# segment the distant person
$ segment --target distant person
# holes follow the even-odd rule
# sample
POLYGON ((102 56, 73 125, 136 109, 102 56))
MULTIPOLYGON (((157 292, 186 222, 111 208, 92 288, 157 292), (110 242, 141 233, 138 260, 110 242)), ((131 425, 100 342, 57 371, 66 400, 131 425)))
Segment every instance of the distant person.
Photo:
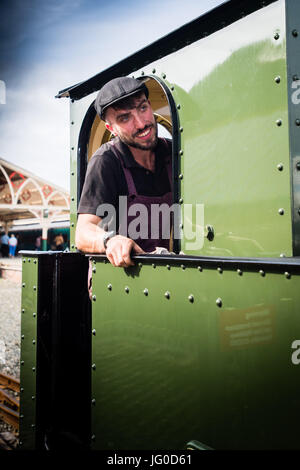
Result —
POLYGON ((1 252, 3 257, 8 257, 9 253, 9 237, 5 232, 1 237, 1 252))
POLYGON ((9 239, 8 246, 9 244, 9 257, 14 257, 15 255, 16 249, 18 242, 18 241, 14 234, 11 234, 10 238, 9 239))
POLYGON ((40 251, 41 249, 41 236, 38 236, 35 241, 35 249, 36 251, 40 251))
POLYGON ((54 238, 55 250, 60 251, 64 250, 64 239, 62 233, 60 233, 54 238))

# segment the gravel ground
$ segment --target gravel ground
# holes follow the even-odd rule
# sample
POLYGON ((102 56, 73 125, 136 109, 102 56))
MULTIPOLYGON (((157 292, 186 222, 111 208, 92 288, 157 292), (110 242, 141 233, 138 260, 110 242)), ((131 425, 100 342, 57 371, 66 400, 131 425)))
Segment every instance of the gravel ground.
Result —
MULTIPOLYGON (((20 355, 20 337, 21 307, 21 282, 16 283, 9 280, 0 278, 0 372, 13 376, 19 379, 20 375, 20 369, 19 365, 20 355)), ((0 420, 0 432, 5 431, 10 431, 11 427, 7 425, 0 420)))

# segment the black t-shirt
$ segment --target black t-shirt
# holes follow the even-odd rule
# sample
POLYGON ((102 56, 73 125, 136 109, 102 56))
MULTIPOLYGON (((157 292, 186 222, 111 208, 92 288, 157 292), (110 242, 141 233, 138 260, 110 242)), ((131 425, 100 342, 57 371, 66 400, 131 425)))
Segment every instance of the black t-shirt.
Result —
POLYGON ((128 196, 128 189, 125 176, 120 162, 113 147, 116 146, 120 153, 125 167, 130 169, 136 189, 137 194, 148 196, 161 196, 171 191, 166 164, 171 159, 172 153, 172 144, 170 140, 159 138, 157 146, 155 150, 155 169, 154 173, 138 164, 135 160, 127 145, 121 142, 118 137, 113 140, 104 144, 97 150, 88 163, 87 171, 79 205, 77 213, 96 214, 98 206, 102 204, 112 204, 118 211, 119 196, 128 196))

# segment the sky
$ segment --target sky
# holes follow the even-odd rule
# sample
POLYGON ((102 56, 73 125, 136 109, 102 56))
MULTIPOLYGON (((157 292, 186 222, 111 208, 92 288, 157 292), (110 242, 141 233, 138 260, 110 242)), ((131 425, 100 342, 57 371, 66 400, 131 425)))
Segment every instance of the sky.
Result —
POLYGON ((87 79, 218 5, 225 0, 153 0, 149 2, 140 2, 136 0, 36 0, 0 0, 0 157, 37 175, 69 191, 69 99, 54 99, 58 91, 87 79))

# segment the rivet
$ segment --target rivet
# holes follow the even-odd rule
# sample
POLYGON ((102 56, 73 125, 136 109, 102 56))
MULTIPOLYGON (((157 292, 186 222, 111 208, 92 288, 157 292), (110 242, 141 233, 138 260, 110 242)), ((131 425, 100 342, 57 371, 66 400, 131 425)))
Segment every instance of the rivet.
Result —
POLYGON ((71 125, 74 125, 74 121, 71 121, 71 125))
POLYGON ((154 67, 152 70, 153 75, 155 72, 156 74, 156 69, 154 67))
POLYGON ((299 160, 296 164, 296 168, 299 172, 300 170, 300 162, 299 160))
POLYGON ((74 197, 71 197, 71 201, 74 201, 75 200, 74 197))
POLYGON ((282 208, 281 207, 278 211, 278 212, 280 215, 284 215, 284 209, 282 208))
POLYGON ((141 74, 143 77, 145 75, 144 71, 142 71, 141 74))
POLYGON ((109 284, 107 285, 107 289, 111 291, 112 290, 112 286, 113 285, 109 284))
POLYGON ((31 428, 35 428, 35 424, 31 424, 31 428))
POLYGON ((185 269, 185 265, 182 264, 181 267, 184 271, 185 269))
POLYGON ((192 304, 194 301, 194 296, 193 295, 189 295, 188 298, 188 299, 192 304))
POLYGON ((35 345, 36 343, 36 341, 34 340, 32 340, 32 344, 35 345))
POLYGON ((35 400, 35 396, 32 396, 31 399, 34 400, 35 400))
POLYGON ((20 414, 20 419, 23 419, 24 417, 24 415, 22 414, 20 414))
POLYGON ((166 267, 169 271, 171 269, 170 265, 166 265, 166 267))
POLYGON ((21 335, 21 336, 22 341, 25 337, 24 335, 21 335))
POLYGON ((167 290, 167 292, 165 292, 164 296, 165 294, 165 298, 170 299, 170 294, 167 290))
POLYGON ((292 76, 292 80, 294 81, 298 81, 299 78, 297 74, 296 74, 292 76))
POLYGON ((280 76, 276 76, 275 79, 274 79, 277 84, 279 84, 281 80, 281 77, 280 76))
POLYGON ((180 129, 180 132, 183 132, 183 127, 180 127, 179 131, 180 129))
POLYGON ((237 268, 237 273, 241 276, 243 274, 242 270, 238 269, 237 268))
POLYGON ((179 153, 180 156, 184 155, 183 154, 183 150, 180 150, 179 153))
POLYGON ((183 223, 180 223, 179 226, 180 229, 183 229, 183 223))
POLYGON ((139 262, 138 265, 140 267, 142 267, 143 266, 141 262, 139 262))
POLYGON ((288 280, 289 279, 291 278, 291 274, 289 272, 285 272, 285 276, 288 280))
POLYGON ((92 298, 93 301, 96 301, 96 295, 93 295, 92 298))
POLYGON ((94 434, 91 436, 91 440, 94 441, 95 441, 96 436, 94 434))
POLYGON ((216 305, 219 307, 223 306, 222 305, 222 299, 221 298, 217 298, 216 301, 216 305))
POLYGON ((23 360, 19 363, 22 365, 24 365, 24 361, 23 360))
POLYGON ((96 269, 95 265, 92 269, 92 272, 95 273, 96 273, 96 269))
POLYGON ((201 266, 198 266, 197 270, 198 268, 198 271, 202 272, 202 270, 203 270, 201 266))
POLYGON ((300 208, 298 208, 298 215, 300 215, 300 208))
POLYGON ((263 270, 259 270, 259 274, 263 277, 265 276, 265 272, 263 270))
POLYGON ((71 175, 74 176, 74 172, 71 172, 71 175))
POLYGON ((146 287, 143 291, 144 295, 147 296, 148 296, 148 290, 146 287))
POLYGON ((31 260, 32 259, 28 258, 28 262, 31 262, 31 260))
POLYGON ((72 244, 71 247, 73 250, 75 248, 74 244, 72 244))
POLYGON ((22 393, 24 392, 24 388, 22 386, 20 389, 21 394, 22 393))
POLYGON ((280 39, 278 38, 280 37, 278 32, 277 31, 274 35, 274 39, 276 40, 280 39))
POLYGON ((282 124, 282 120, 281 119, 277 119, 276 122, 277 126, 281 126, 282 124))
POLYGON ((156 264, 154 263, 152 263, 152 267, 155 268, 156 268, 156 264))
POLYGON ((33 315, 34 319, 36 317, 36 313, 34 311, 33 315))
POLYGON ((179 179, 182 180, 183 178, 183 174, 179 174, 179 179))
POLYGON ((183 198, 180 198, 179 200, 179 204, 182 204, 183 202, 183 198))
POLYGON ((174 86, 173 85, 170 87, 171 91, 174 91, 174 86))
POLYGON ((71 226, 72 227, 74 227, 74 223, 72 221, 71 226))
POLYGON ((96 368, 96 364, 92 364, 92 369, 95 370, 96 368))
POLYGON ((96 404, 96 400, 94 399, 91 400, 92 405, 95 405, 96 404))
POLYGON ((281 258, 285 257, 285 255, 286 254, 282 253, 280 255, 281 258))
POLYGON ((223 273, 223 269, 220 267, 217 268, 217 269, 219 273, 223 273))
POLYGON ((35 265, 37 262, 37 260, 35 258, 33 262, 35 265))
POLYGON ((298 32, 295 28, 292 32, 293 37, 297 37, 298 36, 298 32))
POLYGON ((33 290, 35 290, 36 292, 37 287, 35 286, 33 286, 33 290))
POLYGON ((277 169, 280 171, 284 170, 283 169, 283 164, 281 163, 277 165, 277 169))
POLYGON ((96 333, 96 329, 93 329, 92 332, 92 333, 95 337, 96 333))
POLYGON ((26 285, 25 283, 22 283, 22 284, 23 289, 26 285))
POLYGON ((129 288, 127 285, 124 290, 125 290, 126 293, 129 293, 129 288))
POLYGON ((23 313, 25 313, 25 309, 24 308, 20 311, 23 313))
POLYGON ((23 259, 23 263, 26 263, 26 259, 23 259))
POLYGON ((177 109, 180 109, 181 107, 181 105, 179 103, 177 106, 177 109))
POLYGON ((35 372, 36 368, 35 370, 35 367, 32 367, 32 371, 35 372))
POLYGON ((300 120, 298 117, 295 121, 296 126, 300 126, 300 120))
POLYGON ((164 72, 162 75, 163 80, 164 79, 166 78, 166 74, 164 72))

